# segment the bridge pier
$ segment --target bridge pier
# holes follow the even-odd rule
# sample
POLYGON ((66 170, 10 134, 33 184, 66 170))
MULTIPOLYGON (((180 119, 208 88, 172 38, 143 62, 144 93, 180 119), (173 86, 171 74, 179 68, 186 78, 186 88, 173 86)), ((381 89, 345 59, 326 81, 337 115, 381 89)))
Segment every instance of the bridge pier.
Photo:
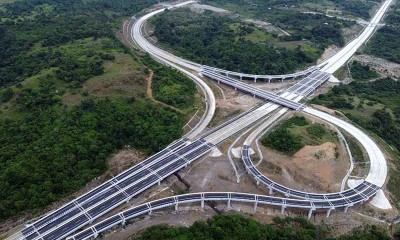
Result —
POLYGON ((201 210, 204 210, 204 198, 201 202, 201 210))
POLYGON ((311 219, 312 215, 312 214, 315 209, 311 208, 310 210, 309 208, 308 215, 308 219, 311 219))
POLYGON ((227 210, 232 209, 231 200, 230 198, 227 203, 227 207, 229 209, 227 210))
POLYGON ((92 230, 94 234, 94 236, 93 234, 94 238, 97 238, 98 236, 99 235, 97 230, 93 227, 91 227, 92 230))
POLYGON ((241 177, 237 176, 237 181, 236 181, 239 185, 240 181, 240 178, 241 177))
POLYGON ((269 191, 269 195, 273 195, 274 193, 274 191, 272 187, 268 187, 269 191))
POLYGON ((254 204, 254 212, 257 212, 258 203, 257 200, 254 204))
POLYGON ((175 206, 175 211, 178 211, 179 210, 178 203, 176 203, 175 206))
POLYGON ((257 78, 254 78, 254 83, 256 83, 257 82, 257 78))
POLYGON ((347 213, 349 207, 352 207, 354 205, 350 204, 352 205, 347 205, 344 209, 344 213, 347 213))
POLYGON ((283 205, 281 208, 281 212, 280 210, 281 215, 283 215, 285 211, 286 207, 286 206, 283 205))
POLYGON ((327 211, 326 216, 326 218, 329 218, 330 215, 332 210, 336 209, 335 208, 331 208, 327 211))
POLYGON ((271 83, 271 78, 268 78, 268 83, 271 83))
POLYGON ((124 215, 123 214, 119 214, 119 215, 122 219, 122 225, 125 226, 126 224, 126 220, 124 215))

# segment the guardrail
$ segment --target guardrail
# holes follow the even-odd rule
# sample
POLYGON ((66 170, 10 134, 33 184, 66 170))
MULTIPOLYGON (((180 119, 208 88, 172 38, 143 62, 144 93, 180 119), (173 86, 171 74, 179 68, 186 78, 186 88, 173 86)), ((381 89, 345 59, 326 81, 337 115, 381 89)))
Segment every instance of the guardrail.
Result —
POLYGON ((205 65, 201 65, 202 71, 203 71, 207 70, 227 75, 239 77, 242 81, 243 78, 248 78, 256 80, 261 79, 268 80, 268 82, 271 82, 271 80, 278 80, 293 79, 299 77, 303 77, 308 75, 315 71, 319 70, 319 66, 313 66, 303 71, 302 71, 295 73, 288 74, 274 75, 262 75, 252 74, 242 73, 231 71, 205 65))
POLYGON ((253 95, 289 108, 296 110, 301 110, 305 107, 303 104, 289 100, 280 96, 254 87, 236 80, 230 78, 219 74, 217 73, 206 70, 203 70, 205 71, 201 71, 202 75, 206 76, 216 81, 221 82, 240 90, 244 91, 253 95))
MULTIPOLYGON (((99 234, 106 231, 119 224, 125 225, 127 221, 145 214, 150 214, 154 211, 160 209, 175 206, 175 210, 178 210, 180 204, 199 202, 201 203, 201 207, 204 208, 205 201, 227 201, 228 208, 232 208, 231 203, 234 202, 254 203, 254 210, 256 211, 259 204, 281 207, 281 214, 288 207, 308 210, 308 217, 310 218, 314 210, 326 210, 326 216, 329 217, 332 210, 343 206, 345 212, 351 204, 343 204, 339 201, 325 202, 327 201, 313 201, 297 199, 292 199, 275 197, 255 194, 231 192, 201 192, 203 193, 198 193, 179 195, 160 199, 139 205, 112 216, 72 236, 67 238, 67 240, 85 240, 93 237, 97 238, 99 234)), ((355 200, 353 204, 358 203, 355 200)), ((362 198, 359 202, 364 201, 362 198)))
POLYGON ((312 193, 301 191, 296 190, 288 188, 280 184, 275 182, 264 175, 259 171, 253 163, 250 156, 250 146, 244 145, 242 149, 242 160, 248 173, 252 175, 258 185, 261 183, 265 185, 269 190, 270 196, 275 191, 282 193, 287 197, 291 196, 297 198, 313 200, 332 200, 343 199, 351 203, 348 199, 356 195, 365 195, 362 193, 368 191, 371 189, 378 189, 380 188, 370 182, 364 181, 355 187, 341 192, 321 194, 319 193, 312 193))

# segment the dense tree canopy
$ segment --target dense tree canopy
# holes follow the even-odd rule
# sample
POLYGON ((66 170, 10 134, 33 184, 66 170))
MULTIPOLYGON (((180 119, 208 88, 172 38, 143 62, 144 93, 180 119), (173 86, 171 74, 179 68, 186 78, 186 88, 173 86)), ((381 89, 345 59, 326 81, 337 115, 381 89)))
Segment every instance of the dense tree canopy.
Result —
POLYGON ((255 43, 242 37, 237 38, 235 32, 231 29, 230 24, 234 23, 231 18, 216 15, 200 14, 193 13, 188 10, 178 10, 163 13, 155 21, 155 30, 154 35, 158 38, 161 43, 174 50, 180 55, 200 63, 219 67, 230 70, 247 72, 277 74, 291 72, 314 62, 318 56, 309 53, 300 45, 292 49, 281 47, 270 42, 260 43, 255 43))
POLYGON ((185 240, 249 240, 321 240, 325 239, 334 240, 343 240, 352 239, 361 240, 374 239, 389 240, 390 238, 385 231, 375 226, 370 226, 360 227, 342 236, 335 238, 328 237, 330 231, 323 227, 318 227, 309 222, 305 219, 299 217, 295 218, 288 217, 283 219, 277 217, 273 219, 273 223, 269 224, 261 224, 255 220, 236 214, 230 215, 216 215, 206 221, 198 221, 188 227, 173 227, 165 225, 155 226, 149 228, 131 238, 131 240, 170 240, 174 239, 185 240))
MULTIPOLYGON (((118 17, 134 13, 157 2, 156 0, 112 1, 98 0, 85 1, 79 0, 64 1, 58 0, 28 0, 2 5, 0 12, 0 177, 0 221, 26 210, 37 210, 75 191, 100 174, 106 169, 106 161, 110 154, 127 145, 148 154, 153 154, 181 136, 186 117, 182 114, 133 94, 127 96, 117 95, 106 98, 101 98, 82 91, 83 84, 93 77, 103 75, 105 62, 112 66, 116 55, 124 54, 131 59, 128 50, 114 37, 114 22, 120 23, 118 17), (83 100, 68 106, 63 101, 66 92, 83 100)), ((188 97, 177 104, 185 104, 191 106, 195 89, 190 81, 175 71, 166 68, 166 72, 160 71, 165 82, 163 86, 167 88, 178 80, 189 84, 191 91, 186 90, 188 97)), ((143 72, 138 72, 137 82, 142 78, 143 72)), ((155 67, 164 68, 154 62, 155 67)))
POLYGON ((366 53, 392 61, 396 63, 400 63, 400 3, 396 3, 392 8, 389 13, 385 20, 386 24, 376 32, 369 42, 365 51, 366 53))

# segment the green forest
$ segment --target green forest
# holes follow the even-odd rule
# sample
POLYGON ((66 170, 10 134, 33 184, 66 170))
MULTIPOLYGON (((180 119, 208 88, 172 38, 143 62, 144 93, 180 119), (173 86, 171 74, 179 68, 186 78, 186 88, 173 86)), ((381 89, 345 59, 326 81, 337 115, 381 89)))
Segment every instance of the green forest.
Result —
POLYGON ((351 77, 355 80, 370 80, 376 78, 378 78, 380 75, 369 67, 368 65, 364 65, 356 61, 355 61, 351 63, 350 71, 351 73, 351 77))
POLYGON ((291 218, 293 217, 281 218, 277 217, 273 219, 273 223, 269 224, 262 224, 253 219, 237 214, 229 215, 216 215, 205 221, 198 221, 188 227, 175 227, 164 225, 153 226, 130 238, 132 240, 171 240, 175 239, 184 240, 267 240, 324 240, 361 240, 374 239, 387 240, 391 239, 384 230, 374 226, 368 226, 357 228, 349 233, 339 237, 329 237, 330 233, 329 228, 316 226, 304 219, 299 217, 291 218))
POLYGON ((351 24, 344 21, 339 21, 319 15, 304 14, 296 15, 283 15, 277 21, 286 26, 291 26, 294 33, 290 36, 279 36, 275 33, 270 33, 255 26, 241 23, 237 20, 227 16, 223 16, 207 11, 203 14, 195 13, 187 9, 180 9, 172 11, 168 11, 155 18, 152 22, 155 28, 154 35, 164 47, 176 52, 177 55, 190 59, 196 62, 235 71, 274 74, 292 72, 312 64, 317 60, 324 48, 331 44, 342 46, 344 42, 340 29, 351 24))
POLYGON ((337 142, 336 136, 334 132, 326 127, 325 125, 316 123, 311 123, 303 116, 298 116, 296 115, 280 123, 273 131, 264 135, 261 139, 261 143, 265 146, 276 150, 284 153, 290 156, 294 154, 306 145, 319 145, 325 142, 329 141, 334 143, 337 142))
POLYGON ((153 94, 156 99, 171 106, 173 106, 183 110, 187 109, 191 107, 195 104, 196 84, 190 79, 185 76, 181 73, 174 69, 159 64, 155 61, 147 54, 146 54, 143 60, 146 66, 151 69, 154 73, 153 82, 152 84, 153 94))
POLYGON ((182 127, 185 123, 186 115, 155 103, 146 98, 146 78, 149 72, 146 66, 155 70, 155 90, 157 98, 165 103, 188 109, 193 105, 196 89, 192 81, 173 70, 153 62, 149 62, 147 58, 131 52, 116 38, 115 31, 120 28, 122 17, 130 16, 158 1, 152 0, 121 1, 117 0, 73 0, 69 1, 53 0, 30 0, 10 3, 0 6, 0 162, 0 222, 27 210, 33 210, 33 214, 49 204, 77 190, 106 170, 106 161, 112 153, 128 145, 148 155, 155 153, 182 135, 182 127), (127 89, 114 87, 125 83, 127 89), (171 89, 167 94, 164 89, 171 89))
POLYGON ((326 0, 324 1, 316 0, 255 0, 251 1, 241 0, 201 0, 205 3, 224 7, 230 10, 252 17, 263 19, 270 21, 274 19, 274 15, 279 15, 279 12, 291 11, 294 9, 303 12, 309 11, 324 12, 328 7, 333 10, 337 10, 341 11, 343 15, 349 15, 355 17, 360 17, 366 19, 370 19, 370 10, 379 3, 382 1, 380 0, 374 0, 370 1, 366 0, 326 0))
POLYGON ((329 93, 320 95, 311 102, 324 105, 330 108, 342 110, 348 118, 365 128, 375 132, 393 146, 400 150, 400 143, 398 140, 400 136, 400 82, 387 78, 371 82, 366 82, 356 81, 349 84, 336 86, 329 93))
POLYGON ((400 9, 400 3, 398 2, 392 6, 388 14, 384 19, 385 25, 377 30, 377 31, 368 43, 364 51, 365 53, 373 55, 396 63, 400 63, 400 9))

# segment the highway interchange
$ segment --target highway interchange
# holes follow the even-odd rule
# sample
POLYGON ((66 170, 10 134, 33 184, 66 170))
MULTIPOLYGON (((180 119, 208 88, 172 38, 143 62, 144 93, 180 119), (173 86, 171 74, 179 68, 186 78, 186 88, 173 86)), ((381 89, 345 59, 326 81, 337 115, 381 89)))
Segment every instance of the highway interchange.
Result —
MULTIPOLYGON (((249 173, 259 182, 263 183, 271 191, 282 192, 286 197, 263 196, 245 193, 196 193, 171 197, 139 205, 111 217, 90 227, 85 230, 70 237, 72 239, 86 239, 93 237, 117 224, 124 223, 130 219, 160 208, 191 202, 200 202, 204 207, 204 201, 227 201, 229 206, 231 201, 250 202, 256 204, 264 204, 282 207, 282 212, 286 207, 306 209, 310 213, 317 209, 326 209, 328 216, 333 209, 341 207, 346 209, 354 204, 367 201, 371 197, 384 185, 387 172, 386 161, 382 152, 374 141, 359 129, 347 122, 325 113, 309 107, 298 102, 330 78, 330 74, 334 72, 348 60, 362 44, 370 38, 392 1, 387 0, 382 5, 363 32, 334 56, 317 66, 295 74, 281 75, 257 75, 232 72, 200 65, 173 55, 151 44, 143 35, 142 31, 143 25, 148 19, 157 14, 163 12, 166 8, 160 9, 143 16, 132 25, 131 36, 138 46, 159 61, 169 65, 184 73, 196 82, 206 96, 207 108, 202 120, 196 127, 183 138, 173 143, 165 149, 137 165, 104 183, 96 188, 43 217, 26 227, 20 232, 8 239, 61 239, 71 235, 86 225, 91 224, 98 218, 154 185, 158 184, 167 177, 205 155, 223 141, 243 130, 254 127, 263 120, 282 114, 290 109, 304 112, 324 120, 346 131, 358 140, 366 149, 370 159, 370 171, 363 183, 352 189, 337 193, 327 194, 316 194, 293 190, 272 181, 261 174, 252 164, 249 153, 249 145, 243 145, 243 161, 249 173), (267 101, 266 103, 234 118, 214 129, 201 135, 213 117, 215 110, 215 98, 209 86, 202 80, 201 76, 205 76, 267 101), (271 80, 281 80, 305 77, 283 93, 278 95, 259 89, 235 79, 229 77, 245 78, 271 80)), ((180 7, 195 2, 187 1, 167 8, 180 7)))

